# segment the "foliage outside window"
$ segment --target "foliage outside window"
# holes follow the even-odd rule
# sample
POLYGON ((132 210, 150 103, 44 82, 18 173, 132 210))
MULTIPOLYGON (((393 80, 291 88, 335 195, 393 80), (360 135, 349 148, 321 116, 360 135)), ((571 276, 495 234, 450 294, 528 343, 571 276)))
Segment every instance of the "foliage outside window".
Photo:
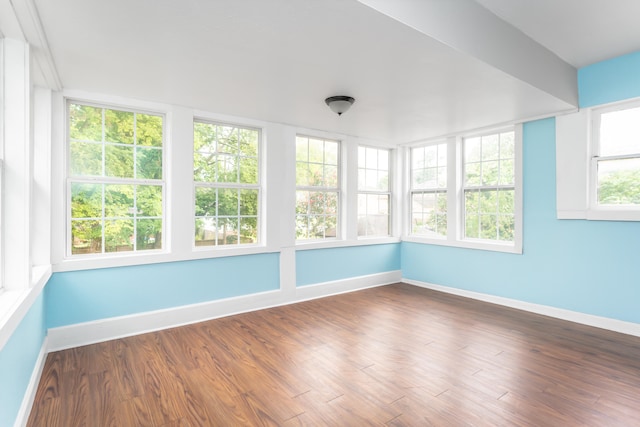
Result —
POLYGON ((339 154, 340 142, 304 136, 296 136, 296 240, 304 240, 325 239, 338 237, 339 215, 339 196, 340 192, 339 179, 339 169, 340 161, 339 154))
POLYGON ((447 236, 447 143, 411 148, 411 234, 416 235, 434 237, 447 236))
POLYGON ((358 237, 376 237, 389 235, 390 213, 389 150, 360 146, 358 150, 358 237))
POLYGON ((114 109, 69 102, 68 107, 68 189, 70 204, 70 240, 68 247, 72 255, 138 251, 162 249, 164 183, 163 178, 163 117, 159 115, 114 109))
POLYGON ((510 242, 514 242, 515 220, 515 175, 514 171, 515 153, 515 131, 508 131, 464 139, 463 181, 464 201, 464 236, 468 238, 510 242))
POLYGON ((195 196, 195 246, 243 245, 259 243, 259 202, 260 198, 259 171, 259 144, 260 130, 225 124, 194 121, 194 174, 195 196))
POLYGON ((592 159, 592 168, 595 174, 595 188, 597 205, 606 208, 640 208, 640 104, 636 101, 634 104, 611 107, 598 111, 596 109, 594 136, 597 142, 594 148, 594 155, 592 159))

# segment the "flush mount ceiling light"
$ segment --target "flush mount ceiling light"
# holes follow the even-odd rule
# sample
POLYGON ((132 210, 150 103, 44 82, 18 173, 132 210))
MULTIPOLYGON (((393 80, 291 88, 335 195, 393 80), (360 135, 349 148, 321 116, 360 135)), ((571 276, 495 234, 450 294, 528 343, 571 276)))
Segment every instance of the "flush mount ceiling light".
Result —
POLYGON ((337 113, 339 116, 348 110, 355 101, 354 97, 346 96, 333 96, 325 99, 325 102, 333 112, 337 113))

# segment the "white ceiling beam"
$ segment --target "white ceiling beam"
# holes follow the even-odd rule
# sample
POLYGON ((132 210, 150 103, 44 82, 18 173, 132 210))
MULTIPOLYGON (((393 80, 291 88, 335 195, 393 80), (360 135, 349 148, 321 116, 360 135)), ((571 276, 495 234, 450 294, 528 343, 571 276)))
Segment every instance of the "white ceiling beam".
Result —
POLYGON ((362 3, 450 47, 479 60, 574 106, 578 105, 577 70, 549 50, 472 0, 357 0, 362 3))
POLYGON ((39 73, 39 78, 35 82, 53 90, 60 90, 62 86, 39 15, 33 0, 0 0, 0 37, 24 41, 30 45, 31 54, 34 61, 35 71, 39 73))

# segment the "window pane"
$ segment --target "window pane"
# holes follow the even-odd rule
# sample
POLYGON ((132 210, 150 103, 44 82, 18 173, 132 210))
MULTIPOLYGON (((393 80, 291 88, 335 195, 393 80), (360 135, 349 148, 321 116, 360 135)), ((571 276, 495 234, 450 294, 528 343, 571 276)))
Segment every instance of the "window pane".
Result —
POLYGON ((136 221, 137 245, 136 250, 147 250, 162 249, 162 244, 161 240, 162 232, 162 219, 141 219, 136 221))
POLYGON ((134 144, 134 113, 130 112, 120 111, 108 109, 105 109, 105 141, 117 143, 130 144, 134 144))
POLYGON ((133 178, 134 174, 133 159, 134 159, 133 152, 134 148, 132 147, 113 145, 107 144, 105 147, 105 175, 110 177, 133 178))
POLYGON ((238 218, 231 218, 219 217, 218 222, 218 245, 235 245, 239 244, 238 222, 238 218))
POLYGON ((465 186, 475 186, 480 185, 481 182, 480 178, 481 174, 481 163, 468 163, 464 165, 465 181, 465 186))
POLYGON ((102 228, 101 221, 95 220, 73 220, 71 223, 71 236, 72 240, 71 249, 73 255, 77 254, 102 253, 102 228))
POLYGON ((241 217, 240 220, 240 244, 250 244, 257 243, 258 240, 257 217, 241 217))
POLYGON ((324 163, 324 144, 322 140, 313 139, 309 139, 309 162, 316 163, 324 163))
POLYGON ((259 134, 257 130, 247 129, 239 129, 239 146, 240 154, 244 156, 253 157, 258 157, 258 142, 259 134))
POLYGON ((498 183, 499 164, 498 161, 482 161, 482 185, 497 185, 498 183))
POLYGON ((439 236, 446 236, 447 232, 447 219, 446 215, 447 209, 447 199, 446 192, 427 192, 423 193, 414 193, 412 197, 412 234, 439 236))
POLYGON ((102 142, 102 108, 73 104, 69 104, 69 136, 72 140, 95 141, 102 142))
POLYGON ((500 215, 498 218, 498 240, 503 241, 514 241, 515 220, 513 215, 500 215))
POLYGON ((216 210, 217 202, 217 190, 213 188, 199 187, 195 187, 195 206, 196 216, 216 216, 217 212, 216 210))
POLYGON ((487 135, 482 137, 481 151, 482 153, 482 161, 497 160, 499 157, 499 134, 493 134, 491 135, 487 135))
POLYGON ((338 185, 338 170, 336 166, 325 166, 324 169, 324 185, 327 187, 337 187, 338 185))
POLYGON ((235 183, 239 181, 238 180, 237 157, 228 155, 221 154, 217 156, 216 160, 217 170, 217 174, 216 181, 219 182, 235 183))
POLYGON ((201 182, 214 182, 216 179, 216 156, 213 154, 206 154, 194 153, 194 180, 201 182))
POLYGON ((212 153, 216 152, 216 126, 211 124, 195 122, 194 125, 194 151, 198 151, 203 152, 212 153))
POLYGON ((325 158, 324 163, 330 165, 338 165, 338 151, 339 147, 337 142, 325 141, 325 158))
POLYGON ((71 175, 88 176, 102 176, 102 145, 95 143, 78 142, 72 141, 70 144, 70 171, 71 175))
POLYGON ((515 213, 514 190, 500 190, 498 193, 498 212, 501 214, 509 214, 513 215, 515 213))
POLYGON ((478 136, 474 138, 469 138, 465 139, 464 144, 464 159, 465 163, 477 162, 481 161, 481 140, 478 136))
POLYGON ((306 191, 296 191, 296 213, 299 214, 305 214, 305 215, 309 213, 309 208, 310 192, 306 191))
POLYGON ((217 233, 216 222, 214 218, 197 218, 195 222, 195 246, 215 246, 217 233))
POLYGON ((136 158, 137 178, 142 179, 162 179, 162 150, 153 148, 148 148, 138 147, 136 150, 136 158))
POLYGON ((238 200, 238 190, 234 189, 218 189, 218 216, 238 216, 238 209, 239 205, 238 200))
POLYGON ((72 218, 102 218, 102 184, 71 183, 71 214, 72 218))
POLYGON ((367 194, 358 194, 358 236, 385 236, 389 235, 389 195, 367 194))
POLYGON ((162 147, 163 139, 163 120, 162 116, 142 114, 137 113, 136 116, 136 136, 138 145, 158 147, 162 147))
POLYGON ((104 186, 105 188, 105 217, 109 218, 128 217, 133 216, 135 212, 134 201, 134 185, 114 185, 108 184, 104 186))
POLYGON ((497 231, 496 224, 497 220, 496 215, 481 214, 480 217, 480 238, 482 239, 497 240, 497 231))
POLYGON ((240 183, 253 184, 258 184, 258 163, 256 158, 240 158, 240 183))
POLYGON ((600 156, 606 156, 633 154, 640 153, 640 107, 639 107, 601 114, 600 129, 600 156))
POLYGON ((307 186, 311 185, 311 175, 308 163, 304 162, 296 162, 296 185, 301 186, 307 186))
POLYGON ((136 188, 136 202, 137 214, 139 217, 144 216, 153 217, 162 216, 162 187, 159 185, 138 185, 136 188))
POLYGON ((217 127, 217 149, 218 153, 229 154, 234 156, 238 154, 238 129, 234 127, 219 125, 217 127))
POLYGON ((296 137, 296 160, 302 162, 309 162, 308 151, 308 139, 303 137, 296 137))
POLYGON ((631 205, 635 206, 640 205, 640 158, 633 158, 629 159, 621 159, 597 162, 598 186, 598 203, 604 205, 631 205))
POLYGON ((132 251, 134 248, 133 244, 134 240, 134 220, 107 220, 105 223, 105 252, 113 252, 132 251))
POLYGON ((240 190, 240 215, 249 216, 258 216, 258 190, 240 190))

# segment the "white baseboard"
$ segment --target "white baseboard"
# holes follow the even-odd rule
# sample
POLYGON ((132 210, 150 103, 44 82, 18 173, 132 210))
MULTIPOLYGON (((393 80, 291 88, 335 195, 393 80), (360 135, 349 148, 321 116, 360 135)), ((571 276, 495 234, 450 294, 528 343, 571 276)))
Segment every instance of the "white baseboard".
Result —
POLYGON ((402 275, 400 270, 393 271, 346 279, 296 287, 296 302, 308 300, 360 290, 373 287, 381 286, 402 281, 402 275))
POLYGON ((640 337, 640 324, 587 314, 559 308, 537 304, 486 294, 433 284, 410 279, 403 278, 402 282, 416 286, 474 299, 534 313, 569 321, 612 331, 640 337))
POLYGON ((48 337, 45 337, 43 342, 31 376, 15 421, 14 427, 24 427, 27 423, 35 397, 48 352, 48 337))
POLYGON ((48 351, 56 351, 169 328, 200 322, 221 317, 293 303, 382 285, 401 281, 401 271, 394 271, 299 287, 296 288, 295 296, 281 290, 277 290, 189 305, 77 324, 49 329, 48 333, 49 343, 48 351))

